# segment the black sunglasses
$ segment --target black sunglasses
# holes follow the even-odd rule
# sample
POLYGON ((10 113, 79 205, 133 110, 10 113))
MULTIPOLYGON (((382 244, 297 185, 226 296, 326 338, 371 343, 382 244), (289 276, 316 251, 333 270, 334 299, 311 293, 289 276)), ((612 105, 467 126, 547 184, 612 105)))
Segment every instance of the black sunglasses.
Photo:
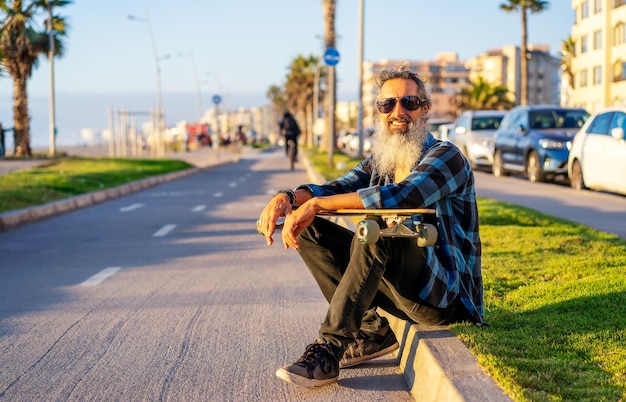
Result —
POLYGON ((376 105, 380 113, 389 113, 393 111, 399 99, 401 106, 407 110, 412 111, 416 110, 422 106, 426 104, 426 100, 421 100, 416 96, 405 96, 401 98, 387 98, 381 99, 376 102, 376 105))

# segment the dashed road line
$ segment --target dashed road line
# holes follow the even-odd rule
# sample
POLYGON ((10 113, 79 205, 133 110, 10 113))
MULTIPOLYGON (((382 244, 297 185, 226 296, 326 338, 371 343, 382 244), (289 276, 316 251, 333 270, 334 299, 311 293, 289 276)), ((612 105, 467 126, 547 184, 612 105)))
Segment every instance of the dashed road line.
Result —
POLYGON ((192 209, 192 212, 199 212, 203 211, 206 207, 206 205, 198 205, 192 209))
POLYGON ((145 204, 141 203, 137 203, 128 206, 122 207, 120 208, 120 212, 126 212, 133 211, 133 210, 141 208, 145 206, 145 204))
POLYGON ((152 235, 154 236, 152 237, 161 237, 165 236, 174 229, 177 225, 173 224, 168 224, 164 226, 152 235))
POLYGON ((80 284, 82 286, 96 286, 112 276, 122 268, 120 267, 108 267, 87 279, 80 284))

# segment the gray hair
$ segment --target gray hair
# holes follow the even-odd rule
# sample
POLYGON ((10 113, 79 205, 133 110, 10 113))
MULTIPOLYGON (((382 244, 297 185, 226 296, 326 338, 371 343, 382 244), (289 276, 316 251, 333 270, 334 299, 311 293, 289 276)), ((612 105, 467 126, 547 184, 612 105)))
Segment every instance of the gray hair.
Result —
POLYGON ((408 66, 401 66, 391 70, 386 70, 382 71, 378 77, 377 81, 378 89, 379 94, 384 83, 389 80, 396 79, 408 79, 414 81, 417 85, 419 98, 425 100, 428 106, 432 106, 432 102, 423 80, 420 79, 417 74, 414 73, 409 70, 408 66))

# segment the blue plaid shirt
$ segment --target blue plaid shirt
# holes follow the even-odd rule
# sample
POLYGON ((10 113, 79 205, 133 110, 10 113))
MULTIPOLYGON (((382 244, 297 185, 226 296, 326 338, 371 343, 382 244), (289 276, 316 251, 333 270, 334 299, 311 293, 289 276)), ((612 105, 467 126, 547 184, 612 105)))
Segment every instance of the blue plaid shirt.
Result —
MULTIPOLYGON (((481 245, 473 173, 468 162, 458 149, 452 143, 439 141, 429 133, 423 148, 422 157, 406 178, 401 183, 394 183, 393 177, 381 177, 375 169, 370 156, 343 176, 322 185, 309 184, 301 187, 309 189, 314 197, 353 192, 358 193, 366 209, 396 208, 431 208, 437 210, 436 224, 439 234, 435 247, 426 247, 426 276, 420 284, 420 297, 428 304, 444 309, 458 299, 477 323, 484 323, 483 289, 481 266, 481 245)), ((428 215, 421 220, 428 223, 428 215)))

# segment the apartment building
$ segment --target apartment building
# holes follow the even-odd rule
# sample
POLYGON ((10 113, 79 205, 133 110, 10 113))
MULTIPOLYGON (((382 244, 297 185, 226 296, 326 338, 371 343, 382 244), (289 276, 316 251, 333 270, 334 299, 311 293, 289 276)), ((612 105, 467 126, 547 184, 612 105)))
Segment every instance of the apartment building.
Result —
POLYGON ((463 62, 459 60, 457 53, 441 53, 436 55, 436 60, 432 61, 398 60, 393 61, 385 60, 374 62, 367 61, 363 63, 363 127, 373 126, 375 121, 376 78, 381 71, 406 65, 412 71, 425 81, 431 96, 433 104, 431 116, 435 118, 445 118, 456 119, 457 113, 457 93, 464 87, 468 85, 469 71, 463 62))
POLYGON ((568 90, 568 104, 582 107, 592 113, 603 108, 611 106, 626 106, 626 0, 572 0, 572 7, 575 13, 575 22, 572 28, 572 38, 575 44, 575 56, 572 61, 572 70, 574 74, 574 86, 568 90))
MULTIPOLYGON (((514 45, 509 45, 498 49, 490 50, 478 56, 468 60, 467 65, 470 71, 470 80, 475 81, 480 77, 493 84, 502 85, 509 89, 510 100, 520 105, 521 83, 520 79, 521 75, 520 48, 514 45)), ((550 47, 546 45, 528 45, 528 101, 529 105, 544 104, 560 104, 560 59, 550 55, 550 47)))

